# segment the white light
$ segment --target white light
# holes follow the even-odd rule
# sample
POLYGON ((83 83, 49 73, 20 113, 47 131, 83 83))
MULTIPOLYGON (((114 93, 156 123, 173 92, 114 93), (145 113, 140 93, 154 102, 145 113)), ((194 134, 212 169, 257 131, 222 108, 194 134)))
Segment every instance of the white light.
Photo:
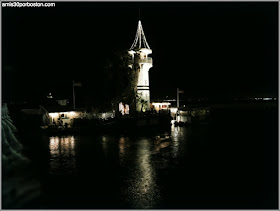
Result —
POLYGON ((177 113, 178 108, 170 108, 171 113, 177 113))
POLYGON ((141 47, 144 48, 150 49, 150 48, 146 40, 143 29, 141 23, 141 21, 139 20, 136 34, 135 39, 130 49, 138 48, 140 49, 141 47), (141 46, 141 40, 142 42, 143 40, 143 45, 145 46, 141 46), (138 47, 137 45, 138 43, 138 47))
POLYGON ((171 105, 171 103, 152 103, 152 105, 171 105))
POLYGON ((135 51, 131 50, 127 52, 132 55, 137 52, 135 52, 135 51))
POLYGON ((151 49, 143 48, 139 50, 141 51, 140 52, 144 54, 144 55, 149 54, 153 53, 152 52, 152 50, 151 49))

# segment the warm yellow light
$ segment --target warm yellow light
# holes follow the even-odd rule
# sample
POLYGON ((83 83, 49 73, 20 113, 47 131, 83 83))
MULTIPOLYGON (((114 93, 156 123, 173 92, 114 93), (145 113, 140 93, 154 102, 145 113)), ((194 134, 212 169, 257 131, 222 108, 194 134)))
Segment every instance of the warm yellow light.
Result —
POLYGON ((57 113, 49 113, 49 115, 53 118, 58 117, 60 115, 57 113))

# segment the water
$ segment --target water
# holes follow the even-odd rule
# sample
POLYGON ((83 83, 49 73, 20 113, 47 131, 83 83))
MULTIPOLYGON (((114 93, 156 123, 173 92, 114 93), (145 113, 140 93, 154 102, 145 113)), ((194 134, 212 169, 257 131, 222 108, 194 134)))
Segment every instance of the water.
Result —
POLYGON ((236 208, 264 209, 277 207, 278 170, 277 155, 277 109, 269 107, 243 108, 219 109, 212 112, 210 120, 187 127, 173 127, 165 132, 157 132, 150 134, 124 135, 126 134, 105 135, 48 137, 49 157, 42 168, 46 170, 42 178, 43 194, 38 206, 44 208, 84 209, 105 208, 155 209, 166 208, 172 209, 179 208, 187 209, 196 208, 202 209, 207 208, 238 209, 236 208))

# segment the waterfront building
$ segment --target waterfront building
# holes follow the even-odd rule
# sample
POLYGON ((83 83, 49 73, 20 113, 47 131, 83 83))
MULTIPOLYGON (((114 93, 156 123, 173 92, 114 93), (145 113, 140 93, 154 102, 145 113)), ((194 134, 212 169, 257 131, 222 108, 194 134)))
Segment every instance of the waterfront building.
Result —
POLYGON ((63 126, 67 125, 68 126, 72 126, 74 121, 74 119, 101 119, 105 120, 107 119, 114 118, 115 117, 115 113, 114 111, 102 112, 87 112, 85 108, 78 108, 74 109, 71 107, 67 106, 63 106, 56 104, 58 105, 47 106, 45 107, 41 106, 42 109, 44 109, 49 118, 49 125, 63 126))
POLYGON ((152 104, 153 108, 157 111, 155 112, 164 111, 169 111, 169 110, 171 103, 169 102, 153 102, 152 104))
POLYGON ((131 57, 129 64, 129 68, 130 67, 134 70, 138 71, 139 75, 138 74, 137 92, 137 96, 136 109, 138 112, 150 110, 150 101, 149 78, 149 70, 153 65, 152 58, 147 56, 152 53, 152 49, 149 46, 145 37, 142 25, 140 20, 139 19, 136 35, 133 43, 131 47, 128 52, 131 57))

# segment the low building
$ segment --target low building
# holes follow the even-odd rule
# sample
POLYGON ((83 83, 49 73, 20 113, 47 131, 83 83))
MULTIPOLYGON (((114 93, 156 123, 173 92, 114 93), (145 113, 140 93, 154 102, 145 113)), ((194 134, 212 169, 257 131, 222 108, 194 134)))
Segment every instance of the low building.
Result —
POLYGON ((48 125, 59 125, 63 126, 68 125, 72 125, 75 118, 82 118, 86 117, 86 113, 85 109, 75 110, 70 106, 52 105, 54 106, 49 106, 43 107, 46 111, 47 112, 50 119, 50 124, 48 125))
POLYGON ((156 110, 158 112, 162 110, 168 111, 171 105, 171 103, 167 102, 153 102, 152 105, 155 111, 156 110))
POLYGON ((65 106, 55 105, 57 106, 47 107, 43 107, 48 115, 50 120, 49 121, 49 125, 66 126, 72 126, 74 121, 74 119, 101 119, 105 120, 107 119, 114 118, 115 117, 115 113, 114 111, 108 112, 87 112, 86 109, 75 109, 75 110, 70 106, 65 106))

